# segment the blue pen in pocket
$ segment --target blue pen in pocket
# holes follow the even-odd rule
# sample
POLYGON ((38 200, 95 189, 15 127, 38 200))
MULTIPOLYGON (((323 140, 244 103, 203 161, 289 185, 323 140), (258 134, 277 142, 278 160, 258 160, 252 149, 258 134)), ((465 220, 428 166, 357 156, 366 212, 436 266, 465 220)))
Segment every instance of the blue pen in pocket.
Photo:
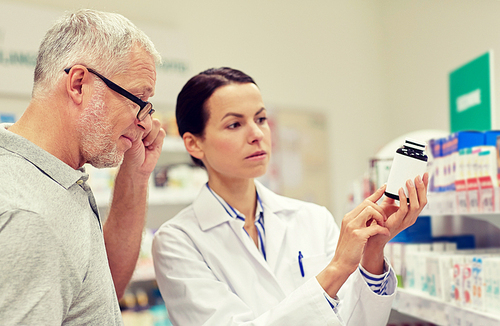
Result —
POLYGON ((304 275, 304 270, 302 262, 303 255, 302 255, 301 251, 299 251, 298 256, 298 261, 301 274, 302 277, 304 277, 305 273, 304 275))

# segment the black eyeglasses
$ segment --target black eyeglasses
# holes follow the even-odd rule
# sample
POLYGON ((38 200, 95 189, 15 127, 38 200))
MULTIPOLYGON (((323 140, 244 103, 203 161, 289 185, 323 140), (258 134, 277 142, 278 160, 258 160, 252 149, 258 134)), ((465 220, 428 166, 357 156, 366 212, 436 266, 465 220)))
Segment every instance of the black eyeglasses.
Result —
MULTIPOLYGON (((147 116, 152 114, 156 111, 152 107, 152 103, 144 101, 139 98, 118 85, 90 68, 87 68, 88 71, 94 74, 100 78, 109 88, 130 100, 140 106, 140 110, 137 114, 137 119, 142 122, 147 116)), ((71 68, 67 68, 63 70, 68 74, 71 68)))

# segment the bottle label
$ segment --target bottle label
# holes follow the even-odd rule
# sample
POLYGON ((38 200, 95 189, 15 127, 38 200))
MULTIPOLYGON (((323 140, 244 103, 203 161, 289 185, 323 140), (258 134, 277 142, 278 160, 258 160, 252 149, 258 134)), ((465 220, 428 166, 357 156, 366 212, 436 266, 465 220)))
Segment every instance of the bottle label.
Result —
POLYGON ((408 190, 406 186, 406 180, 411 179, 413 183, 417 175, 423 176, 427 169, 427 161, 420 160, 404 155, 400 154, 396 154, 393 161, 387 183, 386 193, 391 194, 398 197, 398 189, 403 188, 405 194, 408 199, 408 190))

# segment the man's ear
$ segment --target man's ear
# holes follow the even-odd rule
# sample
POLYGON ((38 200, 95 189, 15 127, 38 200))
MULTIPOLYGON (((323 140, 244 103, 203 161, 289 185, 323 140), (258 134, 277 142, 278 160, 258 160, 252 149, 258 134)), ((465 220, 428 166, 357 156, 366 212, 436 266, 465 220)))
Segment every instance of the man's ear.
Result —
POLYGON ((183 139, 185 146, 186 149, 190 155, 200 160, 202 160, 204 156, 204 153, 200 145, 198 137, 186 131, 183 135, 183 139))
POLYGON ((84 91, 90 89, 86 87, 90 79, 90 74, 84 67, 79 65, 74 65, 71 69, 68 74, 66 85, 66 89, 68 94, 75 104, 79 105, 83 103, 84 91))

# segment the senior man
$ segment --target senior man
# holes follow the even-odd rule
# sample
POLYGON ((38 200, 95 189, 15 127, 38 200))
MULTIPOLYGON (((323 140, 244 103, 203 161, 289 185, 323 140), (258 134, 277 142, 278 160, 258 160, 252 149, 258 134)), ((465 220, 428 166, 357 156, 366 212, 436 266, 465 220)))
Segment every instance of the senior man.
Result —
POLYGON ((150 39, 122 15, 88 10, 79 10, 62 16, 46 34, 40 46, 35 69, 32 98, 22 117, 14 125, 0 124, 0 253, 0 320, 3 325, 119 325, 123 324, 118 303, 131 277, 137 260, 146 213, 148 180, 160 154, 165 132, 151 115, 154 111, 148 100, 154 93, 156 74, 155 66, 161 59, 150 39), (86 163, 99 168, 119 166, 109 213, 104 223, 98 213, 95 201, 87 182, 88 176, 82 167, 86 163))

